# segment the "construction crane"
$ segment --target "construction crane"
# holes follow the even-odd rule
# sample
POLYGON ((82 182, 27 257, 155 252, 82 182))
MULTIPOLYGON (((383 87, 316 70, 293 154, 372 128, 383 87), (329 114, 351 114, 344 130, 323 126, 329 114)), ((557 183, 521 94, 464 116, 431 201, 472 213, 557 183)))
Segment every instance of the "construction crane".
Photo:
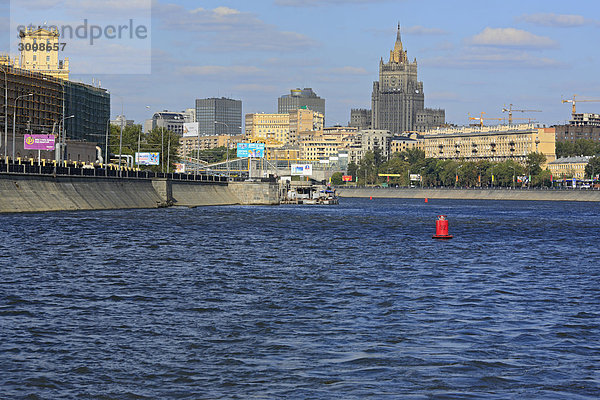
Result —
POLYGON ((577 95, 573 95, 573 99, 562 100, 562 103, 572 103, 572 113, 573 119, 576 112, 576 103, 579 102, 600 102, 600 100, 596 99, 576 99, 577 95))
MULTIPOLYGON (((513 109, 513 104, 509 104, 509 108, 505 108, 507 107, 505 105, 501 112, 508 112, 508 121, 509 125, 512 125, 513 119, 512 113, 515 112, 543 112, 540 110, 525 110, 513 109)), ((532 120, 530 119, 529 119, 530 121, 532 120)))
POLYGON ((485 118, 482 116, 486 113, 485 112, 481 112, 481 116, 479 117, 470 117, 470 114, 468 114, 469 116, 469 120, 476 120, 480 121, 480 126, 483 127, 483 121, 486 120, 497 120, 501 121, 504 119, 502 118, 485 118))

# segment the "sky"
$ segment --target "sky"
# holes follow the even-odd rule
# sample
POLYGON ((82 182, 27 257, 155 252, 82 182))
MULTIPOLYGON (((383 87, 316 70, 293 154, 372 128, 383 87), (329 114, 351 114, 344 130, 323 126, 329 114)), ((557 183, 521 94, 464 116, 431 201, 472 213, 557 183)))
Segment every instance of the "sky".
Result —
MULTIPOLYGON (((195 106, 195 99, 222 96, 243 100, 243 113, 277 112, 277 98, 295 88, 311 87, 321 97, 326 99, 326 125, 348 124, 351 108, 370 108, 372 82, 378 79, 379 58, 388 59, 395 42, 397 25, 401 24, 402 40, 409 59, 418 61, 418 79, 424 83, 425 107, 446 109, 446 122, 461 125, 469 124, 468 116, 507 117, 502 108, 512 103, 514 109, 542 110, 534 113, 515 113, 513 117, 530 118, 547 125, 563 123, 570 119, 571 105, 560 101, 576 95, 581 99, 600 99, 598 36, 600 31, 600 3, 595 1, 515 0, 494 1, 484 0, 239 0, 235 1, 67 0, 22 0, 10 2, 10 13, 3 12, 0 23, 10 19, 9 52, 16 53, 18 25, 49 25, 78 27, 86 22, 104 29, 133 21, 132 28, 145 27, 148 33, 127 38, 127 29, 120 40, 103 36, 90 43, 90 38, 69 40, 60 58, 69 57, 72 79, 102 86, 112 93, 112 117, 122 113, 139 123, 159 110, 181 111, 195 106)), ((577 112, 600 112, 600 102, 577 102, 577 112)))

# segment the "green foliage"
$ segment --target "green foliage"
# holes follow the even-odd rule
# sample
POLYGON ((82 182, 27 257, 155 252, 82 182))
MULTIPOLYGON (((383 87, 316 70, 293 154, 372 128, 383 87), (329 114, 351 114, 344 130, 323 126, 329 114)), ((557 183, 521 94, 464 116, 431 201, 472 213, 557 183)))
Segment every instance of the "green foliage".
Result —
POLYGON ((331 184, 334 185, 340 185, 344 183, 342 179, 343 174, 341 172, 337 172, 331 175, 331 184))
POLYGON ((351 162, 348 164, 347 171, 347 175, 348 175, 352 176, 355 181, 356 179, 358 169, 359 168, 357 164, 353 162, 351 162))
POLYGON ((533 152, 527 155, 526 166, 528 167, 528 171, 531 176, 535 176, 540 174, 542 170, 541 165, 546 162, 546 157, 543 153, 533 152))
MULTIPOLYGON (((141 125, 135 125, 131 126, 124 126, 121 147, 121 154, 131 155, 133 156, 137 151, 138 137, 141 143, 145 138, 145 134, 141 133, 142 129, 141 125)), ((114 155, 118 155, 120 147, 120 136, 121 128, 120 126, 110 125, 109 144, 109 152, 114 155)))
POLYGON ((600 143, 594 141, 589 139, 578 139, 573 142, 561 142, 563 141, 556 142, 556 157, 559 158, 563 157, 580 156, 592 156, 600 154, 600 143))
POLYGON ((154 166, 150 169, 157 171, 163 171, 163 164, 165 167, 165 172, 172 172, 173 163, 179 160, 178 154, 179 142, 179 138, 180 136, 166 129, 162 129, 157 127, 148 133, 146 141, 142 147, 141 152, 161 152, 161 166, 154 166))
MULTIPOLYGON (((187 154, 190 158, 191 157, 195 159, 198 158, 203 161, 205 161, 210 164, 214 163, 223 162, 227 160, 227 149, 224 145, 213 149, 200 150, 198 155, 198 151, 193 151, 187 154)), ((229 158, 232 159, 236 158, 236 149, 229 149, 229 158)))
POLYGON ((357 171, 358 183, 361 184, 366 185, 375 183, 377 179, 377 172, 376 157, 375 153, 371 151, 367 151, 359 163, 359 167, 357 171))
POLYGON ((585 169, 585 173, 586 177, 591 178, 600 174, 600 156, 595 156, 590 159, 585 169))

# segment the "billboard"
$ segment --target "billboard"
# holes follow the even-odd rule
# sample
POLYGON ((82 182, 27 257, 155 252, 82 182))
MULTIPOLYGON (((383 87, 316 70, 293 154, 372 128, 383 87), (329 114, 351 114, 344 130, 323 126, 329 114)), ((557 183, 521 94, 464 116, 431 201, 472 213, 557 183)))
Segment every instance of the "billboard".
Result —
POLYGON ((257 158, 263 158, 265 150, 265 143, 237 143, 237 157, 244 158, 250 157, 257 158))
POLYGON ((24 150, 55 150, 55 139, 54 135, 40 134, 25 134, 24 137, 24 150))
POLYGON ((348 175, 343 175, 342 177, 342 181, 347 182, 351 182, 353 177, 354 176, 348 175))
POLYGON ((199 128, 199 123, 197 122, 193 122, 189 123, 184 123, 183 126, 183 137, 195 136, 197 137, 198 136, 199 128))
POLYGON ((160 154, 159 152, 153 153, 137 153, 136 151, 135 156, 135 161, 137 165, 160 165, 160 154))
POLYGON ((185 173, 185 164, 181 163, 176 163, 174 164, 176 168, 175 172, 178 173, 185 173))
POLYGON ((291 164, 291 175, 302 176, 311 176, 312 174, 312 164, 291 164))

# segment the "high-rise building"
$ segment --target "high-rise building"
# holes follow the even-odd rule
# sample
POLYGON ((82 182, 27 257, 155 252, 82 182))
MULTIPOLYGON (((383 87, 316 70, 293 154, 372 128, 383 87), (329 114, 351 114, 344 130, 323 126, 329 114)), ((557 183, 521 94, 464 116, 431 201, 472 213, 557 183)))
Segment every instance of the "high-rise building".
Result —
POLYGON ((325 99, 320 98, 311 88, 306 88, 302 89, 296 88, 298 89, 292 89, 288 95, 284 95, 278 98, 278 114, 288 113, 299 108, 305 108, 322 113, 325 117, 325 99))
POLYGON ((401 41, 400 26, 398 26, 397 36, 394 49, 390 51, 389 61, 385 64, 382 57, 379 66, 379 80, 373 83, 372 100, 372 128, 378 130, 388 130, 394 134, 408 131, 425 130, 444 124, 445 116, 445 110, 424 109, 424 100, 423 83, 417 80, 417 63, 416 58, 411 62, 408 58, 401 41))
POLYGON ((223 97, 217 98, 196 99, 196 120, 199 125, 199 131, 201 134, 212 135, 218 134, 238 135, 242 134, 242 101, 223 97))
POLYGON ((163 111, 154 113, 149 126, 150 130, 157 128, 163 128, 182 136, 183 134, 183 125, 185 121, 184 114, 183 112, 174 112, 165 110, 163 111))

